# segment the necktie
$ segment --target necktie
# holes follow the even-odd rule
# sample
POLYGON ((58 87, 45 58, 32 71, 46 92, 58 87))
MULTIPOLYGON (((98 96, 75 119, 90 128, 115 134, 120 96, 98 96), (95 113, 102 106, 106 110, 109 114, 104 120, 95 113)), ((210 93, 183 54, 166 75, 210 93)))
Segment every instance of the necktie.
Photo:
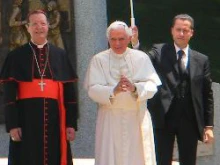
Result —
POLYGON ((183 50, 179 50, 178 53, 178 63, 180 74, 183 74, 185 71, 185 66, 183 60, 183 56, 185 56, 185 54, 183 50))

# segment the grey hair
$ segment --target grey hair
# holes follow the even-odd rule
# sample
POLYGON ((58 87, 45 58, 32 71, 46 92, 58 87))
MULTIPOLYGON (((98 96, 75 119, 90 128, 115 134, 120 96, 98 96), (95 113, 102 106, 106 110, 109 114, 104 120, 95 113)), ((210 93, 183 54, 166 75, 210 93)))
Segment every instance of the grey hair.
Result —
POLYGON ((173 19, 172 27, 173 27, 177 19, 186 20, 188 20, 191 24, 191 29, 194 29, 194 20, 190 15, 186 14, 178 14, 180 15, 176 15, 173 19))
POLYGON ((113 30, 118 29, 123 27, 124 28, 126 33, 129 37, 132 36, 132 30, 128 27, 126 23, 121 21, 114 21, 114 22, 110 24, 106 31, 106 35, 109 40, 110 35, 110 31, 113 30))

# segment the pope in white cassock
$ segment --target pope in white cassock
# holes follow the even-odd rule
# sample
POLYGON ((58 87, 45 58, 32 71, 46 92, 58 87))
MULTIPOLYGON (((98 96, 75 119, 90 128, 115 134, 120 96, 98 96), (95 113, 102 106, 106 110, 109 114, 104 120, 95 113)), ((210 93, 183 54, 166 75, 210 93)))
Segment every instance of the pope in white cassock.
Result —
POLYGON ((154 96, 157 91, 157 86, 162 84, 148 56, 143 52, 131 49, 127 47, 130 42, 131 36, 131 31, 125 23, 120 21, 115 21, 107 28, 107 37, 110 45, 110 49, 96 54, 92 59, 89 66, 85 82, 88 92, 90 98, 98 103, 98 113, 96 127, 95 163, 95 165, 156 165, 154 145, 154 141, 151 118, 146 106, 146 101, 154 96))

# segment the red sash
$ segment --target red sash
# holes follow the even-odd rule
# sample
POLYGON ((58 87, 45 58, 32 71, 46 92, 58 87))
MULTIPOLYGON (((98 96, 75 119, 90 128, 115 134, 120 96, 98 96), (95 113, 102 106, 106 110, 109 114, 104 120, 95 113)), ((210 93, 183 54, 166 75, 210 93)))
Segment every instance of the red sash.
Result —
POLYGON ((67 147, 66 126, 66 111, 64 106, 63 89, 63 85, 61 82, 57 82, 49 79, 43 79, 43 82, 46 83, 42 92, 39 83, 40 83, 40 79, 33 79, 33 81, 31 82, 19 82, 18 95, 18 99, 34 98, 38 98, 40 97, 45 98, 49 98, 58 99, 59 106, 60 122, 60 140, 61 156, 60 165, 67 165, 67 147))
POLYGON ((58 99, 59 91, 59 87, 58 82, 48 79, 43 79, 44 84, 45 83, 43 91, 42 92, 39 83, 40 83, 40 79, 33 79, 33 81, 31 82, 19 82, 18 95, 18 99, 34 98, 38 97, 49 98, 58 99))

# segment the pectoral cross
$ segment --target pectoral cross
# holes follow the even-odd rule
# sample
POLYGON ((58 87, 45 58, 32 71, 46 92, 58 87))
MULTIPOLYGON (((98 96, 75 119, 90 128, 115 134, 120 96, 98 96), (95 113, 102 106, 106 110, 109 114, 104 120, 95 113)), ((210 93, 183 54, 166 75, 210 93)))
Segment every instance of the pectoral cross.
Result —
POLYGON ((41 80, 38 84, 40 87, 42 92, 43 90, 44 92, 44 86, 46 85, 45 81, 44 83, 42 78, 41 80))

